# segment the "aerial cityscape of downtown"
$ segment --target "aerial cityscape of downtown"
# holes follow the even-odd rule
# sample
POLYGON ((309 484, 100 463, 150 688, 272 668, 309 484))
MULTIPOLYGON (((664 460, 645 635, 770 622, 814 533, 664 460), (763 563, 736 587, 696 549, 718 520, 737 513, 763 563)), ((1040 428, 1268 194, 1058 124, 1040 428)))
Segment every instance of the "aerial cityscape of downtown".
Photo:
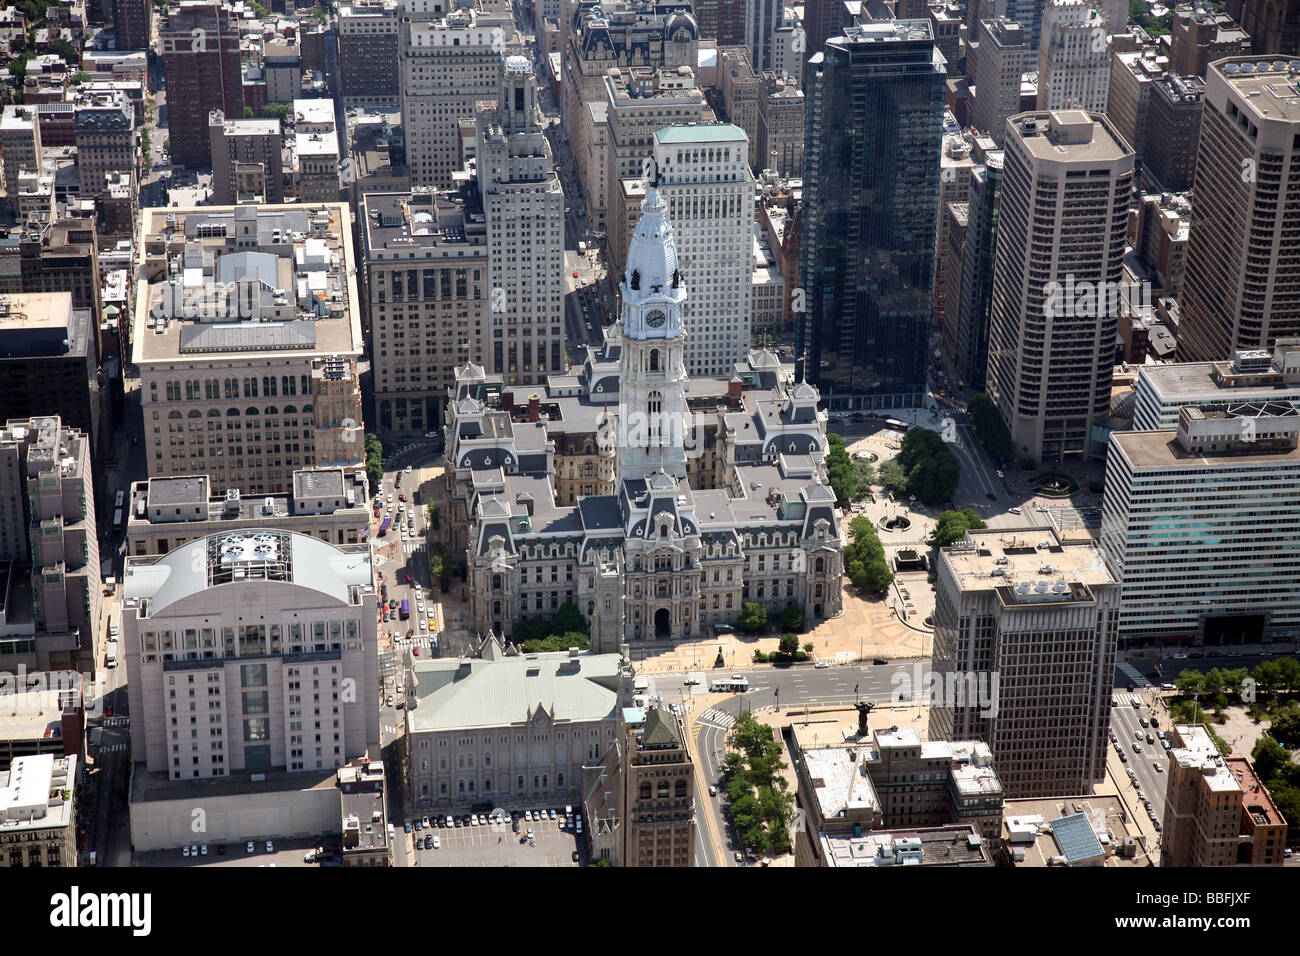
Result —
MULTIPOLYGON (((128 925, 91 891, 121 870, 356 867, 1118 869, 1147 873, 1106 914, 1153 912, 1194 930, 1208 867, 1260 883, 1259 870, 1300 865, 1300 3, 1297 0, 425 0, 10 0, 0 23, 0 869, 42 869, 64 889, 52 926, 128 925)), ((1006 873, 1007 889, 1049 903, 1051 886, 1006 873)), ((155 892, 186 893, 187 878, 157 874, 155 892)))

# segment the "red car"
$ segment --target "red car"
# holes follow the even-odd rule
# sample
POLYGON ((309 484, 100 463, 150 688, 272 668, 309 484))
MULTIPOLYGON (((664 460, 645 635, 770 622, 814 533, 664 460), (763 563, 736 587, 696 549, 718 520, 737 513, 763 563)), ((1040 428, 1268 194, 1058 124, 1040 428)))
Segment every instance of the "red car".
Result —
POLYGON ((379 519, 382 513, 380 508, 375 508, 373 512, 374 518, 379 519))
POLYGON ((413 583, 413 577, 408 573, 404 574, 404 579, 407 584, 413 583))
POLYGON ((112 706, 106 706, 104 710, 104 717, 112 717, 114 712, 112 706))
POLYGON ((419 656, 420 650, 418 646, 412 648, 413 655, 415 656, 419 656))
POLYGON ((576 278, 574 279, 579 278, 579 273, 576 271, 573 272, 573 277, 576 278))
POLYGON ((408 501, 407 500, 407 496, 404 494, 399 494, 398 499, 399 497, 399 501, 404 502, 408 501))

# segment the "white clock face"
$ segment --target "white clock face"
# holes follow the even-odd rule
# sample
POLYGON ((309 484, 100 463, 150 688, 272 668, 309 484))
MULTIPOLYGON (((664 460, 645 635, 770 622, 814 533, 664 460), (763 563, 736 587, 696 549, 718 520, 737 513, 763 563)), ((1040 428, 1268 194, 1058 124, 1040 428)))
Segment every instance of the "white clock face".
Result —
POLYGON ((664 325, 666 321, 666 315, 662 310, 655 309, 647 312, 645 318, 645 322, 648 327, 654 328, 658 328, 664 325))

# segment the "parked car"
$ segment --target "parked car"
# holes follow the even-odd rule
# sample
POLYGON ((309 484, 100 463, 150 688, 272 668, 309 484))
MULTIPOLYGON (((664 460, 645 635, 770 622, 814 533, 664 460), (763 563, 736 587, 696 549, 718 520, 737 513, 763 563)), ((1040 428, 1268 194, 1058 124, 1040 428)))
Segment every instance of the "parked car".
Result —
POLYGON ((254 842, 250 840, 251 841, 247 841, 246 848, 246 852, 249 854, 253 854, 255 851, 255 846, 254 842))
POLYGON ((435 849, 439 849, 441 844, 440 843, 440 838, 436 835, 432 837, 432 847, 435 849))
POLYGON ((825 669, 829 667, 828 662, 820 660, 814 664, 814 669, 825 669))
POLYGON ((272 840, 267 840, 265 843, 265 849, 267 853, 271 853, 275 852, 274 845, 272 840))

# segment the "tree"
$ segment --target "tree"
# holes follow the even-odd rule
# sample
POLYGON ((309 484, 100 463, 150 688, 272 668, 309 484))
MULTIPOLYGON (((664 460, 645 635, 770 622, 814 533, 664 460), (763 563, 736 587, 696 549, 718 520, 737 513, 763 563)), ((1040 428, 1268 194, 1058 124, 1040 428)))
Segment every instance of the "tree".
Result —
POLYGON ((251 106, 245 105, 243 112, 244 118, 250 119, 255 117, 255 112, 251 106))
POLYGON ((737 629, 745 633, 759 633, 767 630, 769 623, 767 609, 763 604, 756 602, 743 602, 736 624, 737 629))
POLYGON ((937 433, 928 429, 914 428, 905 435, 896 460, 907 478, 907 492, 927 503, 935 503, 951 499, 960 479, 960 466, 948 443, 937 433))
POLYGON ((287 115, 289 108, 288 104, 282 103, 267 103, 262 106, 262 113, 265 117, 277 119, 283 121, 287 115))
POLYGON ((57 37, 47 43, 46 52, 59 56, 70 66, 79 66, 81 59, 81 53, 67 41, 57 37))
POLYGON ((89 74, 84 71, 79 71, 70 79, 70 84, 75 86, 83 84, 89 81, 89 74))
POLYGON ((1279 709, 1272 714, 1269 734, 1285 747, 1293 749, 1300 746, 1300 705, 1292 703, 1279 709))
POLYGON ((805 615, 803 609, 793 604, 789 604, 783 611, 781 617, 781 626, 785 632, 802 632, 805 622, 805 615))
POLYGON ((797 635, 790 633, 782 635, 779 642, 778 649, 780 654, 793 657, 799 650, 799 643, 797 635))
POLYGON ((879 594, 884 594, 889 588, 893 580, 893 575, 887 563, 882 559, 873 559, 865 563, 862 579, 858 586, 865 590, 879 594))
POLYGON ((881 464, 878 470, 878 480, 887 490, 898 496, 904 495, 907 491, 908 481, 906 473, 899 462, 895 458, 881 464))
POLYGON ((940 514, 935 527, 935 544, 939 547, 945 547, 963 539, 967 530, 983 529, 987 527, 986 523, 970 508, 957 511, 945 511, 940 514))
POLYGON ((376 435, 368 433, 365 438, 366 462, 366 471, 372 487, 377 492, 382 485, 383 473, 383 466, 382 462, 383 452, 382 444, 376 435))
POLYGON ((1256 743, 1251 753, 1251 757, 1260 778, 1266 782, 1271 781, 1283 771, 1290 760, 1290 753, 1270 735, 1263 735, 1256 743))
POLYGON ((869 494, 871 486, 877 482, 877 470, 875 465, 864 458, 852 459, 852 465, 857 487, 857 499, 862 499, 869 494))
POLYGON ((827 474, 832 490, 835 494, 837 507, 846 507, 857 498, 857 481, 852 461, 847 452, 842 438, 837 434, 831 433, 827 436, 829 449, 827 460, 827 474))
POLYGON ((1205 678, 1201 672, 1190 670, 1185 670, 1178 675, 1174 682, 1177 689, 1184 696, 1189 698, 1202 692, 1205 678))

